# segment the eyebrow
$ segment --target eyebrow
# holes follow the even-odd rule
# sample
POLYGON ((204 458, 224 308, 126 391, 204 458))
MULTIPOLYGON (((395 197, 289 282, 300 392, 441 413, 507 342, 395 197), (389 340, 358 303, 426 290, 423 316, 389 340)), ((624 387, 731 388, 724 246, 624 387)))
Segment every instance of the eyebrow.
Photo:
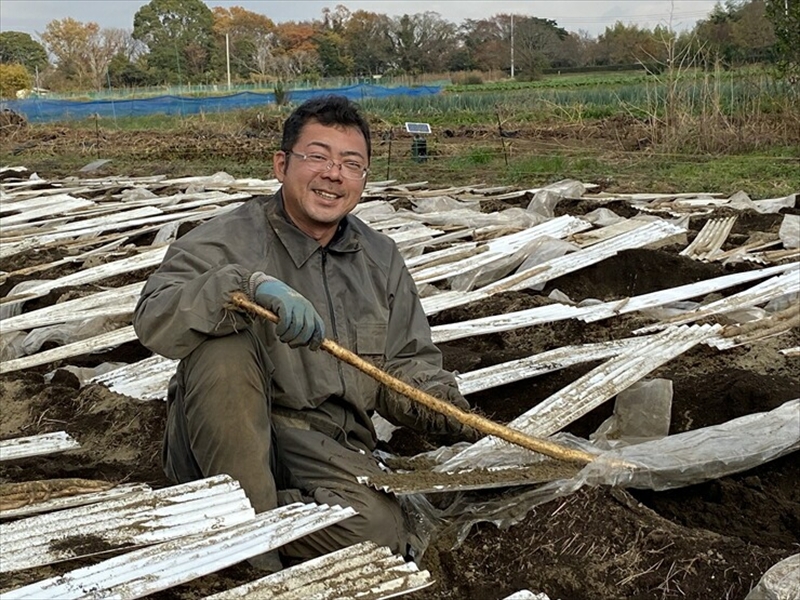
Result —
MULTIPOLYGON (((333 153, 330 145, 324 142, 316 141, 312 141, 307 144, 307 149, 311 146, 318 146, 326 150, 331 154, 333 153)), ((346 150, 341 153, 342 157, 356 156, 363 159, 367 159, 364 155, 358 151, 354 150, 346 150)))

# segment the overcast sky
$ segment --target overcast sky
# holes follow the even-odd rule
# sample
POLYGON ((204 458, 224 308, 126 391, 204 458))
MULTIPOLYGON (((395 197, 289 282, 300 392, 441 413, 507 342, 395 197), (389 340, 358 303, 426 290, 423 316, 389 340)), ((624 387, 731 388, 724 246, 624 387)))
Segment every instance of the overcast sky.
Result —
MULTIPOLYGON (((227 8, 238 6, 267 16, 276 22, 308 20, 321 17, 322 8, 342 4, 352 11, 361 9, 394 16, 432 11, 439 13, 444 19, 456 23, 468 18, 475 19, 490 17, 499 13, 509 13, 553 19, 562 27, 570 31, 584 30, 595 36, 618 20, 627 24, 634 23, 650 29, 659 24, 670 25, 677 30, 691 28, 697 20, 705 18, 715 4, 715 0, 560 0, 508 0, 500 1, 456 0, 404 1, 382 0, 362 1, 348 0, 205 0, 210 7, 219 6, 227 8)), ((29 33, 36 38, 50 21, 70 17, 82 22, 95 22, 104 27, 132 29, 134 13, 148 0, 0 0, 0 31, 21 31, 29 33)))

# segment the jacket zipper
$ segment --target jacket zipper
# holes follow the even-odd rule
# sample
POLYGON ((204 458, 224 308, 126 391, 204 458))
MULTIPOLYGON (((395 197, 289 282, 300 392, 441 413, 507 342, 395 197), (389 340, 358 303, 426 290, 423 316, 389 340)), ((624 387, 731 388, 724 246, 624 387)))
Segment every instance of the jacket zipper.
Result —
MULTIPOLYGON (((321 248, 321 262, 324 288, 329 311, 330 318, 333 329, 332 335, 334 340, 339 341, 334 308, 329 288, 327 274, 327 260, 328 252, 326 248, 321 248)), ((342 397, 346 397, 346 390, 345 381, 343 373, 342 362, 336 359, 338 373, 342 390, 342 397)))

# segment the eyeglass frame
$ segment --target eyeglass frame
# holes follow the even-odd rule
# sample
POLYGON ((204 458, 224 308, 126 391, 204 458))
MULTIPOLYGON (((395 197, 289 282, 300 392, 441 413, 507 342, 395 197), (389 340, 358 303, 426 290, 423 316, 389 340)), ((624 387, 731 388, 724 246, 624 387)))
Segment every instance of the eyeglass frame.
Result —
POLYGON ((325 173, 331 170, 334 166, 338 167, 342 177, 354 181, 364 180, 369 172, 369 167, 364 167, 360 177, 350 177, 346 174, 350 173, 344 166, 345 161, 336 162, 331 158, 327 157, 323 154, 315 152, 309 153, 302 153, 291 150, 284 150, 283 152, 287 155, 293 155, 299 157, 308 167, 312 172, 325 173), (327 158, 327 162, 325 168, 319 171, 315 170, 312 166, 312 163, 308 162, 308 157, 315 156, 322 158, 327 158))

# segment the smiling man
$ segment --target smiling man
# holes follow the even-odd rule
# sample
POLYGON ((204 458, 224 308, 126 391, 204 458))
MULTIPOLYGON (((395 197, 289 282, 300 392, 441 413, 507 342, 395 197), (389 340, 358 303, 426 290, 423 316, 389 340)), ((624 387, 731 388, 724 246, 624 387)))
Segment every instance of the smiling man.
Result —
MULTIPOLYGON (((475 432, 456 421, 432 413, 318 349, 326 336, 415 386, 468 409, 451 373, 444 371, 412 279, 394 243, 350 214, 364 190, 371 154, 369 126, 356 105, 336 95, 306 101, 293 112, 284 125, 281 150, 274 154, 273 167, 282 187, 275 195, 259 197, 192 230, 172 244, 161 266, 148 280, 134 314, 134 324, 141 343, 157 353, 181 360, 169 388, 163 460, 166 473, 174 482, 185 482, 225 472, 240 482, 257 512, 300 501, 353 507, 359 515, 280 548, 283 559, 304 560, 368 539, 405 554, 410 532, 396 498, 357 483, 356 477, 381 470, 373 452, 377 442, 371 418, 375 411, 394 423, 448 438, 476 439, 475 432), (239 290, 280 317, 277 325, 230 310, 229 295, 239 290)), ((270 571, 280 568, 279 556, 272 552, 252 562, 270 571)))

